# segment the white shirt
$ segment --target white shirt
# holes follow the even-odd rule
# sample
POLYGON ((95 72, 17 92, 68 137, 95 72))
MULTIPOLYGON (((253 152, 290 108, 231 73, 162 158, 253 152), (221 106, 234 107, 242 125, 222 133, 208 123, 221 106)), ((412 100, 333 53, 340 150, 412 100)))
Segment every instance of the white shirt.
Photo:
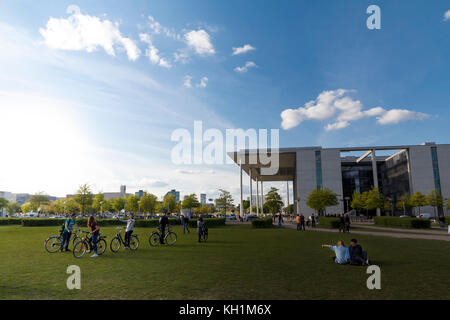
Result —
POLYGON ((131 231, 134 229, 135 220, 133 219, 128 219, 127 222, 126 232, 131 231))

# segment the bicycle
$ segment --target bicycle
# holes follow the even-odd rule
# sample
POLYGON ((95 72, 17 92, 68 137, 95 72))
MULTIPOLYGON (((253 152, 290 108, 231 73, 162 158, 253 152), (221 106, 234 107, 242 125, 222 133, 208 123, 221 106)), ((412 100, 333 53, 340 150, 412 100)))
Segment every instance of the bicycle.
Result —
MULTIPOLYGON (((116 253, 119 251, 122 244, 125 246, 125 242, 122 237, 121 233, 124 228, 125 227, 119 227, 115 228, 120 230, 118 232, 116 235, 111 241, 110 248, 112 252, 116 253)), ((139 241, 138 236, 134 234, 130 236, 129 247, 130 249, 134 251, 138 249, 139 245, 139 241)))
MULTIPOLYGON (((161 234, 162 232, 161 227, 157 227, 157 231, 152 232, 149 238, 149 241, 150 245, 154 247, 159 245, 160 243, 161 245, 161 234)), ((177 240, 177 236, 176 233, 172 232, 170 227, 169 225, 167 231, 165 234, 164 238, 164 242, 165 244, 170 246, 174 245, 177 240)))
POLYGON ((208 229, 206 226, 202 228, 202 231, 200 236, 200 240, 206 242, 208 238, 208 229))
MULTIPOLYGON (((82 237, 81 236, 81 241, 79 241, 74 245, 73 249, 73 253, 74 257, 79 258, 81 258, 86 252, 88 247, 89 249, 89 253, 92 249, 90 248, 92 247, 90 243, 89 242, 90 234, 92 233, 85 231, 81 231, 81 230, 78 232, 86 234, 82 237)), ((99 255, 103 254, 106 250, 107 244, 105 240, 106 236, 102 236, 99 232, 99 236, 97 239, 97 254, 99 255)))
MULTIPOLYGON (((55 253, 59 251, 62 245, 64 229, 65 228, 64 226, 60 229, 60 233, 57 237, 56 235, 48 237, 44 242, 44 246, 47 252, 51 253, 55 253)), ((74 247, 81 237, 79 235, 81 231, 79 228, 76 228, 74 232, 73 230, 74 235, 72 243, 74 247)))

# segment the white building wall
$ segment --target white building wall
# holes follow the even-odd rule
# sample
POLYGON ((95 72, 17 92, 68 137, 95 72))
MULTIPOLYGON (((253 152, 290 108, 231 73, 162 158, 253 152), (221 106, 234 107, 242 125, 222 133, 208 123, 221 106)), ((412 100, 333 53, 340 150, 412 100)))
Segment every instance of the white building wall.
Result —
MULTIPOLYGON (((450 197, 450 144, 444 145, 438 145, 437 150, 439 170, 441 190, 442 195, 445 199, 450 197)), ((445 204, 444 206, 444 214, 450 215, 449 211, 445 210, 445 204)))
MULTIPOLYGON (((322 183, 324 188, 328 188, 338 195, 338 199, 342 199, 343 195, 342 178, 341 164, 340 155, 340 149, 323 149, 321 153, 322 165, 322 183)), ((339 200, 339 204, 337 206, 329 207, 326 210, 327 214, 339 214, 343 212, 343 202, 339 200)))
POLYGON ((299 207, 300 211, 303 215, 308 216, 314 213, 314 210, 308 207, 306 203, 307 198, 311 191, 317 188, 316 178, 315 157, 315 150, 322 150, 314 148, 309 149, 305 148, 306 149, 300 149, 296 151, 296 178, 297 189, 296 187, 297 195, 296 199, 299 199, 299 207))

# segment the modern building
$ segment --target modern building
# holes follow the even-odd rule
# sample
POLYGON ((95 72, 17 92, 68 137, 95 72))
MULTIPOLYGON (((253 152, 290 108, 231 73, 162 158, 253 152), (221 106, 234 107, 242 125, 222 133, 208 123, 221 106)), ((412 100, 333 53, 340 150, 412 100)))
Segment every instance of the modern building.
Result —
POLYGON ((177 203, 180 202, 180 192, 175 190, 176 189, 173 189, 169 191, 169 193, 168 191, 166 195, 171 195, 175 196, 175 200, 177 203))
MULTIPOLYGON (((268 155, 273 157, 278 154, 278 169, 275 174, 264 175, 261 169, 270 167, 270 164, 263 164, 258 150, 242 150, 238 152, 232 152, 228 154, 241 169, 241 202, 242 200, 242 172, 245 171, 250 178, 250 185, 256 183, 256 194, 263 196, 263 182, 280 181, 293 181, 294 211, 308 215, 315 212, 306 205, 306 199, 313 190, 319 188, 328 188, 338 195, 340 203, 334 207, 327 208, 327 214, 335 214, 349 211, 353 190, 361 193, 377 186, 385 197, 390 199, 394 206, 400 196, 406 193, 411 195, 418 190, 425 195, 434 189, 446 199, 450 197, 450 144, 437 144, 432 141, 421 145, 378 146, 360 147, 326 148, 319 147, 281 148, 276 152, 268 155)), ((433 207, 423 207, 422 212, 434 213, 433 207)), ((449 214, 444 208, 438 208, 437 213, 449 214)), ((400 215, 402 211, 394 210, 396 215, 400 215)), ((259 202, 259 211, 262 206, 259 202)))
MULTIPOLYGON (((118 192, 103 192, 103 195, 105 200, 109 200, 118 198, 122 198, 131 196, 133 194, 127 193, 126 192, 126 186, 122 185, 121 187, 120 185, 120 191, 118 192)), ((67 196, 66 194, 66 198, 72 198, 76 195, 72 194, 68 194, 67 196)))
POLYGON ((20 193, 16 194, 13 194, 12 197, 11 201, 13 202, 17 202, 19 205, 23 205, 25 203, 30 199, 31 195, 27 193, 20 193))
POLYGON ((144 194, 144 191, 142 190, 137 191, 139 192, 135 192, 135 194, 140 200, 144 194))
POLYGON ((200 204, 202 205, 206 205, 206 194, 202 194, 204 193, 200 194, 200 204))

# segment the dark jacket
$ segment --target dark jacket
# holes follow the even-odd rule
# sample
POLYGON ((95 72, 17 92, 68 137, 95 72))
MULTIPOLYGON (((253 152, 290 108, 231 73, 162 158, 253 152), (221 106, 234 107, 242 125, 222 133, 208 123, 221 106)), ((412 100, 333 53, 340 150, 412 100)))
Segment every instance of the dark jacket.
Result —
POLYGON ((357 244, 356 245, 354 248, 351 244, 349 247, 350 258, 358 257, 362 257, 363 255, 363 251, 361 245, 357 244))

